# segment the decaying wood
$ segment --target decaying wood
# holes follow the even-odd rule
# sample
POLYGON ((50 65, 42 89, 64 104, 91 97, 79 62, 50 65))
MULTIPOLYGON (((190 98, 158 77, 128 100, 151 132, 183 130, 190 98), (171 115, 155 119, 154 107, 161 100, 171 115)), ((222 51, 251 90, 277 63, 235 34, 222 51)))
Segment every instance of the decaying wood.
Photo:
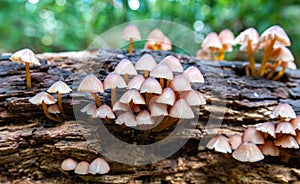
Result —
MULTIPOLYGON (((136 166, 122 164, 109 160, 111 171, 105 175, 90 175, 82 176, 69 172, 62 171, 59 166, 63 160, 69 157, 90 162, 95 158, 101 156, 101 141, 95 132, 99 120, 84 121, 84 119, 74 117, 73 108, 79 109, 93 100, 88 95, 84 96, 76 91, 78 83, 83 77, 91 71, 96 71, 99 78, 103 80, 106 75, 113 70, 117 63, 125 57, 135 62, 143 54, 150 51, 136 51, 130 57, 121 50, 108 50, 104 51, 77 52, 53 54, 47 53, 38 55, 41 60, 41 67, 31 67, 32 79, 32 90, 26 90, 24 66, 6 60, 0 61, 0 183, 9 181, 34 183, 36 181, 43 183, 75 183, 93 182, 116 183, 138 182, 169 183, 179 182, 198 183, 218 183, 222 182, 233 183, 292 183, 300 179, 300 152, 296 150, 281 150, 281 156, 276 158, 268 157, 263 161, 255 163, 241 163, 226 155, 216 153, 199 146, 199 140, 206 139, 221 131, 227 135, 241 132, 244 128, 240 125, 257 123, 271 120, 269 116, 272 109, 280 102, 290 103, 298 114, 300 114, 300 70, 287 72, 282 81, 270 81, 260 78, 244 77, 244 62, 221 62, 199 61, 184 55, 178 55, 185 68, 189 66, 197 66, 205 76, 206 84, 194 86, 205 94, 208 104, 201 107, 197 129, 187 129, 179 133, 177 138, 192 137, 182 149, 167 159, 150 165, 136 166), (44 91, 57 80, 63 80, 73 88, 73 94, 63 96, 63 105, 67 114, 64 123, 59 124, 51 122, 44 116, 41 107, 35 106, 29 103, 28 99, 40 91, 44 91), (222 127, 212 125, 205 127, 208 119, 223 121, 222 127), (221 113, 209 113, 213 111, 221 113)), ((111 124, 106 126, 119 138, 131 143, 144 138, 142 133, 111 124)), ((154 142, 161 139, 168 134, 172 127, 160 132, 149 131, 147 141, 154 142)), ((151 53, 158 61, 170 54, 174 53, 156 51, 151 53)), ((109 91, 107 91, 102 100, 109 103, 109 91)))

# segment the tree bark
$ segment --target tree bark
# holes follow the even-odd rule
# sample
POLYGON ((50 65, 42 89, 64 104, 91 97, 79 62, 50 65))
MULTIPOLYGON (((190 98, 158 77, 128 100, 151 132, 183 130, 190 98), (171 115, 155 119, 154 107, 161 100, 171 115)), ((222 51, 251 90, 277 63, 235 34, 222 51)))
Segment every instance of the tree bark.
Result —
MULTIPOLYGON (((109 183, 148 182, 159 183, 163 182, 168 183, 180 182, 197 183, 293 183, 300 179, 300 154, 298 150, 282 149, 280 157, 267 157, 262 161, 255 163, 240 163, 228 155, 221 154, 205 149, 202 141, 206 141, 220 131, 228 136, 243 131, 242 125, 254 124, 272 120, 269 116, 272 110, 277 104, 282 102, 292 104, 296 114, 300 114, 300 70, 288 71, 281 81, 272 81, 254 77, 246 77, 244 73, 244 62, 222 62, 200 61, 185 55, 180 55, 169 52, 138 50, 129 55, 122 50, 111 49, 104 51, 74 52, 64 53, 46 53, 38 55, 42 63, 41 67, 31 67, 32 89, 26 90, 25 67, 7 60, 0 61, 0 182, 24 182, 33 183, 37 181, 44 183, 85 183, 90 182, 109 183), (97 138, 97 123, 102 123, 98 120, 91 120, 84 123, 84 118, 74 116, 74 109, 80 109, 88 103, 93 101, 92 96, 76 92, 78 84, 85 74, 93 72, 103 81, 106 75, 114 70, 117 62, 126 57, 135 63, 144 53, 150 53, 158 61, 170 54, 175 55, 179 58, 185 69, 189 66, 195 66, 200 69, 207 81, 203 84, 198 84, 193 86, 205 95, 208 104, 201 107, 196 128, 187 129, 179 133, 176 138, 190 137, 189 141, 177 152, 165 160, 148 165, 137 166, 118 163, 111 160, 107 160, 111 168, 110 173, 103 175, 77 175, 72 172, 65 172, 59 168, 63 160, 70 157, 79 161, 84 160, 90 162, 94 159, 101 156, 101 139, 97 138), (68 95, 63 95, 63 105, 66 115, 63 123, 52 122, 45 117, 40 106, 29 104, 28 99, 41 91, 46 91, 49 86, 59 80, 65 81, 68 85, 72 86, 73 92, 68 95), (222 122, 222 124, 208 124, 209 120, 222 122)), ((140 140, 146 139, 151 142, 163 139, 176 125, 161 131, 148 131, 148 139, 144 133, 111 123, 105 126, 119 138, 130 143, 140 140)), ((110 104, 110 92, 105 92, 101 101, 110 104)))

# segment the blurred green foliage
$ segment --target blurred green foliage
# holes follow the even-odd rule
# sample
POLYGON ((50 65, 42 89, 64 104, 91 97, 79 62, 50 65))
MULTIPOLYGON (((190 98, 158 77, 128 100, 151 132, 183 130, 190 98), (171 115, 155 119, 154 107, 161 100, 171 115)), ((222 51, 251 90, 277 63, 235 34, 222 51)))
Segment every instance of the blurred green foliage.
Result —
POLYGON ((111 27, 130 21, 153 18, 173 21, 184 25, 194 30, 199 35, 203 37, 212 31, 220 32, 222 29, 227 28, 231 29, 235 35, 249 27, 254 27, 261 33, 270 26, 277 24, 283 27, 292 40, 291 50, 295 56, 299 66, 300 52, 300 0, 257 0, 245 1, 239 0, 235 1, 229 0, 123 0, 102 0, 104 1, 80 0, 0 0, 0 52, 12 52, 21 48, 28 47, 32 48, 35 52, 56 51, 79 50, 85 49, 95 37, 111 27))

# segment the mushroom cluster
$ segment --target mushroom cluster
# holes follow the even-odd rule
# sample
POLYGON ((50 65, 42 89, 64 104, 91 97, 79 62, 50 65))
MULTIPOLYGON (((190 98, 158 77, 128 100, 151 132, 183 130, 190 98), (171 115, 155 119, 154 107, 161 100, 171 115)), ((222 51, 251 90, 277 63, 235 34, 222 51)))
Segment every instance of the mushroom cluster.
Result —
POLYGON ((109 123, 114 120, 115 123, 121 125, 123 124, 128 127, 145 126, 149 125, 154 126, 164 119, 164 124, 159 129, 165 128, 180 119, 191 119, 195 117, 193 108, 207 103, 203 94, 196 90, 192 89, 193 83, 204 83, 204 79, 199 69, 193 66, 184 70, 178 58, 170 55, 166 57, 158 63, 155 60, 151 55, 145 54, 134 63, 127 59, 123 59, 118 63, 113 72, 109 73, 105 78, 103 84, 95 75, 89 75, 84 78, 79 85, 77 91, 86 92, 90 92, 94 94, 95 102, 86 105, 81 111, 95 118, 99 118, 109 123), (111 103, 102 103, 99 99, 98 93, 103 94, 104 90, 111 90, 111 103), (121 96, 117 99, 116 92, 116 88, 125 89, 121 96))
POLYGON ((232 157, 242 162, 255 162, 264 159, 264 155, 267 156, 279 156, 280 152, 280 149, 286 148, 290 148, 299 149, 300 139, 300 116, 296 116, 296 115, 292 107, 288 104, 280 104, 276 106, 271 115, 272 118, 280 118, 279 122, 268 122, 257 124, 250 126, 244 131, 242 135, 238 134, 235 134, 228 137, 225 135, 217 135, 211 139, 208 143, 206 147, 209 149, 213 149, 218 152, 227 153, 232 153, 232 157))
POLYGON ((74 171, 75 174, 83 175, 92 174, 94 175, 99 174, 105 174, 109 172, 110 168, 107 162, 102 158, 98 158, 94 159, 91 163, 89 163, 86 161, 81 161, 79 162, 71 158, 66 158, 61 164, 61 169, 64 171, 74 171))
POLYGON ((232 47, 234 45, 240 45, 239 50, 247 52, 249 60, 249 64, 246 67, 246 74, 254 76, 262 76, 268 79, 278 80, 282 77, 285 72, 286 68, 292 69, 296 69, 296 66, 294 62, 294 57, 290 50, 287 47, 291 45, 290 39, 284 30, 279 25, 274 25, 264 31, 261 35, 257 32, 255 28, 248 28, 242 32, 235 38, 231 31, 227 29, 221 31, 219 35, 214 32, 208 34, 202 43, 202 49, 198 50, 197 54, 197 58, 214 60, 216 59, 215 53, 218 53, 217 60, 224 60, 224 52, 229 52, 233 50, 232 47), (254 53, 259 51, 259 49, 263 49, 263 56, 260 67, 256 70, 255 62, 254 53), (281 66, 281 70, 276 74, 276 69, 281 66))

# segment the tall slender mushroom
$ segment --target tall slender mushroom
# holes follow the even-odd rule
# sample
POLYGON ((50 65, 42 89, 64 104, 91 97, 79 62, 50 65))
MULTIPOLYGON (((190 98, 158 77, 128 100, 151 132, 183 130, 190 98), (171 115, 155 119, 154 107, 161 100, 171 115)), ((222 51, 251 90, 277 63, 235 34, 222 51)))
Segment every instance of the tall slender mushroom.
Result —
POLYGON ((93 96, 96 104, 99 108, 102 104, 98 97, 97 93, 99 92, 103 93, 104 91, 102 82, 95 76, 91 74, 89 75, 88 75, 82 80, 77 89, 77 91, 82 92, 88 92, 92 93, 93 96))
POLYGON ((140 70, 144 71, 144 76, 146 79, 149 75, 149 73, 157 64, 154 58, 149 54, 145 54, 136 62, 135 66, 136 70, 140 70))
POLYGON ((63 115, 64 113, 64 112, 62 104, 62 94, 67 94, 71 92, 72 90, 67 84, 62 81, 58 81, 56 82, 49 87, 47 91, 49 93, 57 93, 57 99, 59 108, 62 113, 63 115))
POLYGON ((234 39, 235 39, 233 34, 229 29, 226 29, 222 30, 219 34, 219 38, 222 44, 222 48, 219 53, 217 59, 218 60, 224 60, 225 56, 225 52, 230 52, 234 49, 232 47, 235 43, 234 39))
POLYGON ((116 88, 125 88, 127 87, 126 83, 122 77, 118 74, 114 72, 113 72, 106 76, 106 77, 104 81, 104 88, 107 89, 111 89, 111 105, 112 107, 116 99, 116 88))
POLYGON ((218 35, 214 32, 212 32, 208 34, 203 41, 201 46, 203 50, 209 51, 210 53, 210 58, 213 62, 215 59, 214 53, 222 49, 222 44, 220 40, 218 35))
POLYGON ((11 61, 16 62, 21 64, 25 64, 26 74, 26 84, 28 89, 31 89, 31 85, 30 68, 30 64, 37 65, 35 66, 39 66, 41 65, 39 61, 36 57, 32 50, 26 48, 18 51, 13 54, 10 58, 11 61))
POLYGON ((42 105, 43 110, 47 118, 48 118, 53 121, 61 123, 63 121, 60 119, 58 119, 50 115, 48 111, 47 105, 55 104, 56 103, 56 99, 55 99, 49 94, 45 92, 40 92, 33 97, 29 99, 29 102, 36 105, 42 105))
POLYGON ((141 40, 141 36, 140 32, 137 27, 133 24, 129 24, 131 25, 126 26, 124 30, 123 31, 122 38, 126 40, 129 40, 130 44, 129 42, 129 54, 132 54, 133 48, 133 41, 136 41, 141 40))
POLYGON ((124 78, 127 85, 128 82, 128 75, 137 75, 137 72, 135 68, 131 62, 127 59, 122 59, 118 64, 115 69, 114 72, 118 73, 120 75, 124 75, 124 78))

